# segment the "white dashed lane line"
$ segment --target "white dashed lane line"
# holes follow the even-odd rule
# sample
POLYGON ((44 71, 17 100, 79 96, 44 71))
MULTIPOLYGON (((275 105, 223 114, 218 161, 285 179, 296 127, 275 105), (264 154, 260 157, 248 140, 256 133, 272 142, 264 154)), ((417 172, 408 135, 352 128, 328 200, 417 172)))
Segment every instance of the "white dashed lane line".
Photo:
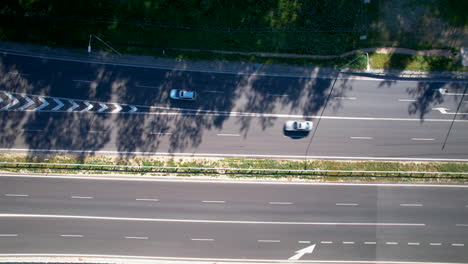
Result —
POLYGON ((322 241, 319 243, 324 244, 331 244, 334 242, 330 241, 322 241))
POLYGON ((397 245, 400 243, 396 242, 387 242, 384 244, 389 245, 397 245))
POLYGON ((343 100, 355 100, 358 98, 354 97, 334 97, 334 99, 343 100))
POLYGON ((419 247, 420 243, 414 242, 410 242, 406 244, 411 245, 418 245, 419 247))
POLYGON ((4 196, 9 197, 29 197, 29 195, 27 194, 4 194, 4 196))
POLYGON ((85 196, 71 196, 72 199, 92 199, 95 197, 85 196))
POLYGON ((218 136, 233 137, 240 137, 240 134, 215 134, 218 136))
POLYGON ((124 238, 129 239, 133 239, 142 240, 146 240, 149 238, 147 237, 142 237, 132 236, 128 236, 124 238))
POLYGON ((401 207, 420 207, 424 205, 421 204, 400 204, 401 207))
POLYGON ((270 205, 291 205, 294 203, 290 202, 269 202, 270 205))
POLYGON ((206 238, 191 238, 192 241, 214 241, 214 239, 206 238))
POLYGON ((430 243, 431 246, 440 246, 443 244, 439 243, 430 243))
POLYGON ((0 234, 0 237, 16 237, 19 235, 17 234, 0 234))
POLYGON ((201 202, 205 203, 225 203, 225 201, 217 200, 205 200, 201 202))
POLYGON ((350 203, 336 203, 337 206, 357 206, 360 204, 350 203))
POLYGON ((344 241, 341 243, 346 244, 355 244, 355 242, 351 241, 344 241))
POLYGON ((149 201, 158 202, 159 200, 158 199, 146 198, 138 198, 134 200, 139 201, 149 201))
POLYGON ((376 242, 370 241, 366 241, 368 242, 364 242, 364 244, 369 245, 376 245, 376 242))
POLYGON ((457 243, 453 243, 450 245, 458 247, 463 247, 464 245, 465 244, 457 243))
POLYGON ((355 136, 357 137, 350 137, 350 139, 364 139, 362 140, 369 139, 373 139, 373 137, 361 137, 355 136))
POLYGON ((309 244, 312 242, 310 241, 298 241, 298 243, 305 244, 309 244))
POLYGON ((156 132, 152 132, 148 134, 153 135, 171 135, 174 133, 168 133, 156 132))
POLYGON ((432 141, 436 139, 432 138, 411 138, 411 140, 416 141, 432 141))
POLYGON ((468 224, 456 224, 457 227, 468 227, 468 224))
POLYGON ((398 99, 398 101, 403 102, 414 102, 418 100, 413 99, 398 99))
POLYGON ((59 236, 63 237, 83 237, 83 235, 68 234, 64 234, 59 236))
POLYGON ((262 243, 278 243, 281 241, 279 240, 257 240, 257 242, 262 243))

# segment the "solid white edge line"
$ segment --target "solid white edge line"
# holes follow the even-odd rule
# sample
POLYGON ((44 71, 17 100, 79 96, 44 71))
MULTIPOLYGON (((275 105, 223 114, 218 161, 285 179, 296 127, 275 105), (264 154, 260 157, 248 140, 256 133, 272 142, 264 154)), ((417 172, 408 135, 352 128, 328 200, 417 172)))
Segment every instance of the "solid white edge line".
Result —
POLYGON ((411 140, 416 141, 433 141, 436 139, 432 138, 411 138, 411 140))
POLYGON ((231 224, 259 224, 282 225, 326 225, 349 226, 402 226, 421 227, 426 226, 426 224, 420 223, 372 223, 332 222, 284 222, 262 221, 222 220, 192 219, 174 219, 152 218, 140 218, 118 217, 96 216, 59 215, 30 214, 29 214, 0 214, 0 218, 47 218, 70 219, 99 220, 129 221, 154 222, 171 222, 194 223, 208 223, 231 224))
MULTIPOLYGON (((81 254, 35 254, 31 253, 27 254, 23 253, 14 254, 10 253, 11 254, 0 254, 0 258, 4 258, 3 262, 12 262, 8 257, 24 259, 22 262, 26 262, 45 263, 50 262, 50 257, 57 258, 61 257, 63 258, 67 258, 67 260, 61 261, 66 263, 72 260, 76 263, 83 263, 83 258, 87 258, 85 263, 93 263, 97 261, 100 263, 128 263, 133 259, 140 262, 146 260, 150 263, 154 263, 155 260, 164 261, 164 260, 187 261, 233 262, 237 262, 242 263, 249 262, 253 263, 258 262, 283 263, 288 261, 277 259, 237 259, 215 258, 196 258, 145 256, 117 255, 103 255, 81 254), (40 259, 32 259, 34 257, 38 258, 40 259)), ((360 260, 295 260, 294 263, 320 263, 357 264, 361 263, 370 264, 426 264, 429 262, 397 261, 384 261, 370 260, 372 261, 360 260)), ((465 264, 467 263, 445 262, 430 262, 433 264, 465 264)))
POLYGON ((258 157, 279 158, 302 159, 306 158, 311 159, 321 159, 354 160, 385 160, 418 161, 451 161, 468 162, 468 159, 424 158, 407 158, 385 157, 375 157, 329 156, 320 156, 286 155, 240 154, 207 153, 180 153, 158 152, 123 151, 109 151, 77 150, 60 150, 38 149, 0 148, 0 152, 30 152, 57 153, 88 153, 96 155, 99 154, 132 154, 137 155, 174 156, 197 157, 251 157, 253 158, 258 157))
POLYGON ((29 197, 29 195, 27 194, 4 194, 4 196, 11 197, 29 197))
POLYGON ((191 238, 192 241, 214 241, 214 239, 202 238, 191 238))
POLYGON ((152 178, 130 177, 118 175, 102 176, 95 175, 91 176, 63 175, 52 175, 30 174, 0 173, 0 177, 36 178, 68 179, 79 180, 127 181, 158 182, 174 182, 191 183, 195 184, 198 183, 239 184, 249 184, 272 185, 302 185, 335 186, 344 186, 367 187, 377 186, 382 187, 413 187, 436 188, 468 188, 468 185, 456 184, 405 184, 401 183, 397 184, 387 183, 337 183, 329 182, 331 183, 321 182, 293 182, 279 181, 275 182, 246 180, 229 180, 207 179, 190 179, 178 178, 167 176, 161 176, 167 178, 156 177, 152 178))
POLYGON ((0 234, 0 237, 16 237, 19 235, 17 234, 0 234))

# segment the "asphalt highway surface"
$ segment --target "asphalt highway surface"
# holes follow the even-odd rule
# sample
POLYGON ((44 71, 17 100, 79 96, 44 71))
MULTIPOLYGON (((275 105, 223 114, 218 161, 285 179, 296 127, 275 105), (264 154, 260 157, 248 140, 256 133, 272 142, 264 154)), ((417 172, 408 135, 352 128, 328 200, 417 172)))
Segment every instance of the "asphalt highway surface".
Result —
POLYGON ((466 186, 422 185, 386 185, 258 183, 192 182, 157 180, 120 180, 19 177, 1 175, 0 180, 0 255, 26 253, 123 255, 180 258, 199 260, 207 259, 262 260, 287 260, 295 255, 296 251, 315 245, 312 252, 301 255, 300 261, 329 261, 338 263, 346 261, 414 262, 435 263, 439 262, 468 263, 468 190, 466 186))
POLYGON ((462 81, 375 79, 347 75, 313 78, 293 76, 278 76, 189 71, 108 65, 3 54, 0 59, 1 66, 0 95, 0 150, 21 152, 36 151, 57 151, 88 152, 124 155, 145 154, 160 154, 232 157, 258 157, 356 159, 443 160, 468 161, 468 97, 463 97, 467 83, 462 81), (283 128, 286 120, 312 120, 315 126, 311 133, 286 133, 283 128), (168 98, 169 91, 174 88, 197 91, 196 101, 175 101, 168 98), (446 137, 457 109, 459 113, 456 117, 447 141, 446 137))

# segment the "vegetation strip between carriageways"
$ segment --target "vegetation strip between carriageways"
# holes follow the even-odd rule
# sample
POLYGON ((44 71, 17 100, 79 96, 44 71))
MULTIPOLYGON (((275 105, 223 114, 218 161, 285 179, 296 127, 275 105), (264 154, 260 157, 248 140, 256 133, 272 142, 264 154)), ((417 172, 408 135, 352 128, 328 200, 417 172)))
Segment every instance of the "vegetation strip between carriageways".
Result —
POLYGON ((44 169, 53 170, 66 170, 70 172, 77 170, 102 171, 114 172, 143 173, 172 173, 177 174, 198 173, 202 173, 206 175, 240 175, 246 176, 250 175, 277 176, 306 176, 329 177, 373 177, 396 178, 451 179, 468 180, 468 172, 451 172, 429 171, 398 171, 368 170, 334 170, 312 169, 274 169, 252 168, 237 168, 207 167, 166 166, 149 166, 129 165, 107 164, 83 164, 61 163, 27 162, 0 162, 0 168, 36 170, 44 169))

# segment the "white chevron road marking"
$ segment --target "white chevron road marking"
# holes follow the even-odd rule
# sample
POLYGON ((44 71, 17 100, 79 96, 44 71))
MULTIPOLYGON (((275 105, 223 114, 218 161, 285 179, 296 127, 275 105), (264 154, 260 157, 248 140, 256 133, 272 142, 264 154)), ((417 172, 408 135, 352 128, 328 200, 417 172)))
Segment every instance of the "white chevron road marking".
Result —
POLYGON ((94 106, 87 101, 84 101, 84 104, 88 106, 86 108, 81 111, 83 112, 87 112, 91 110, 94 106))
POLYGON ((22 95, 23 97, 27 102, 26 104, 19 108, 17 109, 21 111, 22 111, 26 109, 35 103, 34 102, 34 101, 29 98, 28 96, 24 95, 22 95))
POLYGON ((72 106, 66 111, 70 111, 69 112, 74 110, 80 106, 77 104, 72 100, 68 100, 72 106))
POLYGON ((19 103, 19 100, 12 96, 10 93, 4 92, 5 95, 11 100, 13 101, 9 103, 9 104, 2 108, 0 110, 7 110, 12 107, 19 103))
POLYGON ((59 99, 55 98, 52 99, 57 103, 57 106, 52 109, 52 111, 56 111, 62 108, 64 105, 59 99))
POLYGON ((108 106, 106 104, 100 103, 99 104, 101 108, 96 112, 103 112, 108 109, 108 106))
POLYGON ((38 98, 42 103, 43 104, 39 106, 32 111, 39 111, 43 109, 49 105, 49 104, 44 98, 39 96, 38 98))

